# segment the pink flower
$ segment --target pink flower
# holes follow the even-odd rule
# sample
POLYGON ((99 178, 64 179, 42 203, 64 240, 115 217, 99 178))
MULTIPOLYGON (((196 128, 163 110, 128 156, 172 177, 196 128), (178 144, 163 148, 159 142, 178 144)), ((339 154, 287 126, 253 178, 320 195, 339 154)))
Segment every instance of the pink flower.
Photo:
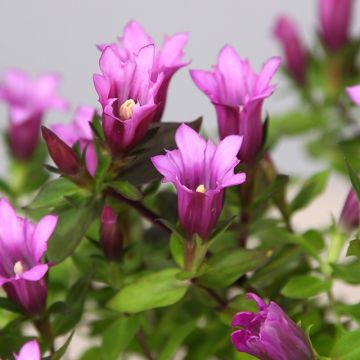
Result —
POLYGON ((351 16, 353 8, 353 0, 319 0, 319 10, 320 30, 322 39, 329 49, 335 52, 339 51, 347 43, 349 36, 349 29, 351 20, 351 16))
POLYGON ((14 354, 15 360, 41 360, 41 357, 40 348, 36 340, 32 340, 23 345, 18 355, 14 354))
POLYGON ((4 199, 0 199, 0 252, 1 256, 0 269, 0 283, 10 299, 19 306, 27 313, 41 313, 44 309, 46 301, 47 289, 44 277, 48 270, 48 265, 43 263, 41 259, 47 248, 47 242, 56 227, 58 217, 50 215, 43 217, 38 224, 33 224, 30 220, 18 216, 9 202, 4 199))
POLYGON ((248 61, 242 60, 233 48, 229 46, 225 46, 220 52, 217 64, 212 71, 191 70, 191 76, 197 87, 205 93, 214 105, 217 113, 218 123, 220 138, 223 139, 229 135, 239 135, 243 136, 243 143, 240 150, 239 156, 245 163, 252 163, 255 159, 261 145, 263 139, 262 118, 262 106, 264 99, 270 96, 274 91, 276 87, 269 84, 281 62, 280 58, 276 57, 272 58, 266 62, 259 74, 254 73, 248 61))
POLYGON ((153 79, 151 70, 154 65, 155 54, 153 45, 149 45, 140 49, 139 53, 130 59, 123 62, 112 47, 106 47, 103 51, 100 60, 101 75, 94 75, 94 83, 99 96, 99 100, 103 108, 103 128, 106 139, 111 152, 114 157, 121 157, 133 148, 136 144, 140 142, 146 133, 156 111, 159 105, 154 102, 162 82, 163 74, 160 74, 157 79, 153 79))
POLYGON ((346 88, 346 90, 347 94, 350 98, 356 105, 360 106, 360 85, 356 85, 346 88))
POLYGON ((91 122, 93 116, 95 111, 93 108, 85 106, 81 106, 76 111, 74 120, 69 124, 56 124, 51 127, 57 136, 64 141, 67 145, 71 147, 78 141, 80 145, 80 150, 83 151, 86 149, 86 157, 85 159, 87 168, 90 174, 93 176, 95 172, 97 164, 97 158, 94 144, 93 143, 93 134, 89 122, 91 122))
POLYGON ((287 315, 274 301, 268 305, 260 298, 256 294, 250 293, 246 296, 257 303, 258 309, 258 313, 248 312, 240 312, 235 315, 232 322, 232 327, 239 327, 240 329, 234 331, 231 335, 232 342, 237 351, 250 354, 261 360, 314 360, 314 356, 309 342, 305 334, 287 315))
POLYGON ((37 145, 41 121, 45 112, 51 109, 59 109, 63 110, 67 108, 67 103, 56 94, 59 83, 59 77, 54 74, 44 74, 34 81, 23 72, 19 70, 9 70, 4 73, 2 82, 0 84, 0 100, 8 104, 10 121, 9 138, 11 149, 14 156, 19 159, 24 160, 30 158, 37 145))
MULTIPOLYGON (((182 60, 184 53, 183 49, 188 40, 188 34, 184 33, 178 33, 172 36, 165 36, 162 47, 161 48, 155 47, 155 56, 153 66, 151 70, 153 79, 158 78, 162 73, 162 82, 154 102, 159 105, 155 113, 154 113, 152 121, 160 121, 165 106, 168 88, 171 78, 180 68, 185 66, 189 63, 182 60)), ((99 45, 98 48, 103 51, 108 45, 115 52, 122 62, 126 62, 127 60, 135 57, 139 52, 141 48, 154 43, 153 39, 147 34, 137 21, 131 21, 124 27, 123 34, 116 43, 105 45, 99 45)))
POLYGON ((223 206, 223 194, 226 187, 240 184, 245 181, 245 173, 234 174, 234 169, 239 162, 236 156, 240 149, 243 137, 234 135, 224 138, 217 147, 210 140, 206 141, 195 131, 183 123, 176 131, 175 139, 178 149, 168 152, 164 155, 155 156, 151 159, 155 167, 164 177, 163 182, 172 182, 176 188, 178 195, 178 210, 180 223, 190 239, 197 233, 204 241, 208 238, 217 222, 223 206))
POLYGON ((275 24, 274 31, 274 35, 279 41, 282 47, 286 62, 287 68, 290 74, 298 84, 303 85, 305 82, 306 71, 307 65, 307 54, 296 24, 294 21, 286 16, 283 16, 278 18, 275 24))

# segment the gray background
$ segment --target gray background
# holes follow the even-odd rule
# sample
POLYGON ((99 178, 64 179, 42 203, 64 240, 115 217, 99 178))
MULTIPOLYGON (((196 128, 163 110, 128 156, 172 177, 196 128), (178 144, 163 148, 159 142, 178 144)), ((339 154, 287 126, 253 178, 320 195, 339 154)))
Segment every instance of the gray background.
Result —
MULTIPOLYGON (((34 75, 49 71, 55 71, 62 74, 61 94, 72 102, 72 111, 79 104, 97 106, 97 96, 92 83, 92 74, 98 71, 99 53, 95 47, 97 43, 111 42, 121 33, 124 26, 130 19, 138 20, 159 45, 164 35, 182 31, 190 32, 190 40, 186 48, 186 58, 193 60, 189 68, 208 69, 216 60, 217 53, 225 43, 233 44, 242 57, 249 58, 257 71, 268 57, 280 54, 279 49, 271 34, 274 20, 279 13, 287 13, 296 18, 308 45, 313 43, 316 26, 317 0, 177 0, 110 1, 76 0, 0 0, 0 44, 1 48, 0 71, 10 67, 21 68, 34 75)), ((216 120, 213 108, 208 99, 194 86, 186 69, 182 69, 174 78, 171 84, 164 121, 189 121, 203 114, 208 133, 215 134, 216 120)), ((294 220, 298 230, 328 224, 332 214, 337 218, 349 185, 344 179, 333 176, 324 195, 305 211, 298 214, 294 220)), ((301 150, 301 140, 285 140, 275 149, 274 158, 280 170, 290 174, 307 175, 325 165, 309 160, 301 150)), ((287 83, 278 75, 275 80, 279 85, 278 91, 266 104, 265 108, 270 114, 281 112, 293 106, 297 102, 287 94, 287 83)), ((72 120, 72 113, 53 112, 46 118, 47 123, 72 120)), ((341 297, 345 294, 353 301, 360 298, 360 293, 339 285, 337 295, 341 297)), ((69 359, 76 358, 75 353, 84 345, 79 329, 69 359)), ((360 31, 360 4, 357 4, 353 29, 355 33, 360 31)), ((0 128, 5 128, 7 124, 5 107, 0 104, 0 128)), ((6 172, 4 150, 0 147, 0 172, 6 172)))
MULTIPOLYGON (((220 1, 206 0, 186 0, 176 1, 166 0, 120 1, 64 0, 60 1, 38 0, 15 0, 9 1, 1 0, 0 21, 0 42, 1 46, 0 71, 9 67, 17 67, 25 70, 34 75, 47 71, 56 71, 64 76, 60 93, 72 102, 73 108, 80 104, 97 106, 97 98, 92 81, 92 74, 98 71, 98 52, 94 44, 113 41, 118 36, 129 19, 137 19, 159 45, 162 41, 164 33, 171 34, 180 31, 188 31, 191 37, 186 49, 187 59, 192 59, 191 68, 207 69, 215 62, 218 51, 226 42, 236 47, 242 57, 250 59, 255 69, 259 70, 262 64, 268 57, 279 54, 279 49, 271 34, 274 20, 279 13, 288 13, 297 19, 307 42, 311 43, 313 32, 316 26, 316 0, 251 0, 224 0, 220 1)), ((185 121, 193 119, 202 114, 205 118, 205 124, 211 133, 215 133, 216 121, 212 105, 208 100, 194 85, 189 76, 186 68, 176 75, 171 85, 164 121, 185 121)), ((276 150, 276 158, 283 171, 298 171, 288 161, 295 156, 298 164, 306 171, 309 165, 298 150, 297 142, 287 142, 286 151, 276 150)), ((272 99, 266 102, 266 110, 272 113, 281 111, 284 104, 288 106, 292 104, 291 100, 285 99, 286 85, 278 76, 276 80, 280 85, 279 90, 272 99)), ((51 113, 46 119, 51 122, 71 120, 71 114, 51 113)), ((4 107, 0 107, 0 115, 2 119, 6 118, 4 107)), ((2 120, 1 125, 5 125, 7 120, 2 120)))

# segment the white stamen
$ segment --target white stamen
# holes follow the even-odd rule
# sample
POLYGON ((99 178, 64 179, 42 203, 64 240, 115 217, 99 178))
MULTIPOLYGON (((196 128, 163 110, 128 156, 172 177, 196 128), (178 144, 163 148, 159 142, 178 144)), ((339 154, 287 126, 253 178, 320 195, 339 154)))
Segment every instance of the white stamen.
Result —
POLYGON ((131 118, 133 114, 133 108, 135 105, 136 104, 134 100, 132 99, 128 99, 122 104, 121 105, 119 109, 119 115, 122 120, 127 120, 131 118))
POLYGON ((25 270, 23 265, 21 261, 17 261, 14 266, 14 273, 17 275, 21 275, 24 273, 24 269, 25 270))
POLYGON ((202 184, 201 184, 196 188, 196 192, 203 193, 207 192, 206 191, 206 189, 204 185, 202 184))

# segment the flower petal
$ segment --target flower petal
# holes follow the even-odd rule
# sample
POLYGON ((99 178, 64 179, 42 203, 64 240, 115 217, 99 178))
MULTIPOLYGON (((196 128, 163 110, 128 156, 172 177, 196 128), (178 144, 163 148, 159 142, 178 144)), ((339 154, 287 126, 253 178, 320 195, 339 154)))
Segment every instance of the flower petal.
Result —
POLYGON ((14 354, 16 360, 40 360, 41 358, 40 348, 36 340, 32 340, 23 345, 18 355, 14 354))
POLYGON ((356 85, 354 86, 348 87, 347 86, 346 91, 348 95, 354 103, 360 106, 360 85, 356 85))
POLYGON ((57 216, 49 215, 42 218, 36 226, 33 236, 31 240, 31 245, 34 256, 37 262, 43 255, 47 248, 47 243, 50 237, 54 231, 58 220, 57 216))
POLYGON ((30 269, 31 270, 26 271, 21 275, 19 277, 29 281, 37 281, 43 278, 46 273, 47 273, 48 269, 48 265, 46 264, 39 264, 41 265, 37 265, 30 269))

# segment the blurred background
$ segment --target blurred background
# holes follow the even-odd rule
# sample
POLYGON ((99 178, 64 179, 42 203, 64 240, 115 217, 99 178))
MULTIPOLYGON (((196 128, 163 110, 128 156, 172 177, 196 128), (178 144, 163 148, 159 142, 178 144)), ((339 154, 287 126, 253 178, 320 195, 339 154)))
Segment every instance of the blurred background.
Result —
MULTIPOLYGON (((216 62, 216 56, 224 44, 230 44, 236 48, 241 56, 249 59, 257 72, 268 57, 280 54, 280 49, 272 34, 273 23, 279 14, 288 14, 296 19, 307 44, 313 44, 317 23, 317 0, 292 1, 284 0, 263 1, 227 0, 218 1, 198 0, 169 1, 165 0, 139 1, 106 0, 102 1, 72 0, 53 1, 37 0, 13 0, 2 4, 0 14, 0 42, 1 46, 0 71, 9 68, 20 68, 35 76, 47 71, 54 71, 62 74, 61 94, 71 102, 73 110, 67 113, 52 112, 44 119, 47 123, 71 121, 74 109, 79 105, 98 106, 96 93, 93 85, 92 74, 98 72, 99 53, 94 44, 112 42, 122 33, 122 29, 130 19, 138 20, 157 43, 161 43, 164 35, 186 31, 190 33, 190 40, 186 48, 186 58, 192 60, 189 68, 207 69, 216 62)), ((216 119, 213 107, 208 100, 193 84, 186 68, 178 72, 171 83, 164 121, 190 121, 200 115, 204 115, 204 126, 209 134, 216 135, 216 119)), ((280 171, 288 174, 305 176, 323 168, 324 164, 309 159, 302 150, 302 140, 283 140, 272 154, 280 171)), ((333 177, 324 196, 315 202, 313 206, 322 206, 314 213, 299 214, 296 219, 301 227, 303 221, 328 222, 330 213, 338 215, 347 190, 347 184, 337 177, 333 177)), ((278 91, 265 102, 265 109, 270 115, 284 112, 293 106, 295 101, 289 94, 287 80, 279 73, 274 81, 278 84, 278 91)), ((354 15, 352 30, 354 34, 360 31, 360 6, 354 15)), ((0 105, 1 129, 7 127, 7 116, 4 105, 0 105)), ((1 171, 5 171, 6 165, 2 160, 1 171)), ((0 153, 3 159, 4 150, 2 146, 0 153)))
MULTIPOLYGON (((122 29, 130 19, 138 20, 158 44, 162 42, 164 34, 186 31, 190 33, 190 40, 186 48, 186 59, 192 60, 190 66, 178 72, 171 83, 164 121, 191 121, 200 115, 204 115, 204 127, 209 135, 216 136, 216 119, 213 107, 208 100, 193 84, 188 73, 189 68, 207 69, 216 62, 217 53, 227 43, 235 47, 243 58, 248 58, 257 72, 268 57, 280 54, 280 49, 272 34, 273 22, 279 14, 289 14, 297 21, 307 44, 313 44, 317 23, 317 0, 292 1, 286 0, 224 0, 220 1, 198 0, 186 0, 176 1, 162 0, 140 1, 106 0, 100 1, 78 0, 47 1, 43 0, 18 0, 6 1, 2 0, 0 14, 0 42, 1 48, 0 71, 9 68, 20 68, 35 76, 45 72, 53 71, 62 74, 61 95, 71 102, 73 108, 69 113, 51 112, 44 123, 65 122, 72 120, 74 109, 79 105, 89 105, 98 107, 97 98, 92 79, 92 74, 98 72, 99 53, 94 44, 112 42, 122 33, 122 29)), ((338 216, 349 187, 349 180, 338 175, 333 175, 324 194, 303 212, 299 212, 294 219, 298 229, 329 223, 332 215, 338 216)), ((302 149, 302 138, 294 140, 283 140, 275 149, 273 156, 279 171, 291 175, 307 176, 326 167, 324 163, 311 160, 302 149)), ((274 81, 278 84, 278 91, 265 102, 265 109, 270 115, 284 112, 293 106, 297 101, 288 94, 288 81, 279 73, 274 81)), ((353 33, 360 33, 360 7, 357 3, 352 26, 353 33)), ((5 106, 0 105, 0 128, 5 129, 8 123, 5 106)), ((6 163, 2 160, 0 164, 0 173, 6 172, 6 163)), ((0 157, 4 159, 4 146, 0 147, 0 157)), ((360 294, 350 294, 359 298, 360 294)))

